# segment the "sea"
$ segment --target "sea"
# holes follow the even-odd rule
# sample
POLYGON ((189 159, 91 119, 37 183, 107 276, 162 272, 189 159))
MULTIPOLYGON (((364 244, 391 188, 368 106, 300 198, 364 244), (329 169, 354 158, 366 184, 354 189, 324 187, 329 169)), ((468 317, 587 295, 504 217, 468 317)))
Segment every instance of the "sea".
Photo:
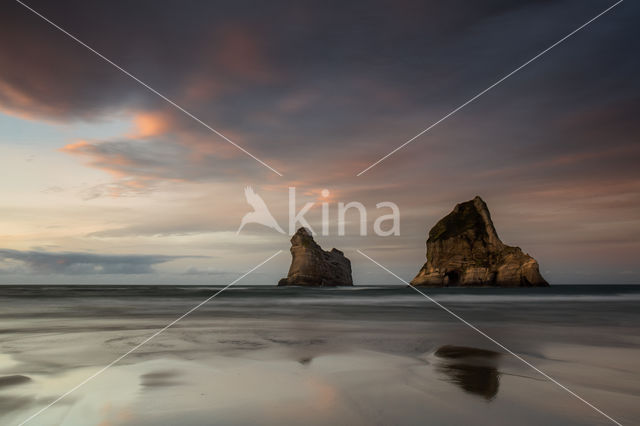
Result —
POLYGON ((428 298, 405 286, 359 286, 340 288, 312 288, 236 285, 222 291, 219 286, 63 285, 0 286, 0 424, 7 425, 369 425, 573 425, 640 424, 640 285, 556 285, 546 288, 421 288, 428 298))

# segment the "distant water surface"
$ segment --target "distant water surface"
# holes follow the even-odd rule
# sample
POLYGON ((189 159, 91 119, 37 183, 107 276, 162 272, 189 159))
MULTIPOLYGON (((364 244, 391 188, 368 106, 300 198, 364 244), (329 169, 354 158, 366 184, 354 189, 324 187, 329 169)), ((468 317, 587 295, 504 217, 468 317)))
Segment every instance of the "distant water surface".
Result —
MULTIPOLYGON (((357 425, 380 424, 492 424, 541 424, 560 425, 611 424, 602 416, 423 297, 404 286, 303 289, 237 285, 223 293, 28 423, 36 425, 159 425, 334 424, 357 425)), ((1 286, 0 295, 0 424, 17 424, 218 290, 216 286, 1 286)), ((422 290, 522 356, 623 424, 640 424, 640 286, 588 285, 522 289, 464 288, 426 289, 422 290)))

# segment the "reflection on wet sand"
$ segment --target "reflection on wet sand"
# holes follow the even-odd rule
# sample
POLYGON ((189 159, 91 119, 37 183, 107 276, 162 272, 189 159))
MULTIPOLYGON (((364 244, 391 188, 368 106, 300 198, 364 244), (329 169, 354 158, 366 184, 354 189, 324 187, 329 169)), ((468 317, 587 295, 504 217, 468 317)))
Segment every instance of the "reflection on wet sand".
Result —
POLYGON ((500 357, 500 353, 483 349, 459 346, 446 345, 439 348, 435 353, 437 357, 442 359, 442 363, 438 367, 438 371, 445 374, 448 381, 457 385, 467 392, 474 394, 483 396, 486 400, 491 400, 497 395, 499 387, 499 373, 497 369, 497 361, 500 357))

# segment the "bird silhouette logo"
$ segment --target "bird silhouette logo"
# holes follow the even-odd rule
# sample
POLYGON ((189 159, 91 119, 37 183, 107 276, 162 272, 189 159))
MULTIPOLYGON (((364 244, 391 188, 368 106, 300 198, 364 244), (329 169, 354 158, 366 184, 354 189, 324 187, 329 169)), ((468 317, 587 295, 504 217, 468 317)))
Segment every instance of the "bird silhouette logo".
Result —
POLYGON ((254 211, 245 214, 241 221, 240 227, 238 229, 236 235, 238 235, 245 225, 251 223, 257 223, 276 230, 281 234, 285 234, 285 232, 279 225, 269 210, 263 199, 249 186, 245 188, 245 197, 248 204, 252 207, 254 211))

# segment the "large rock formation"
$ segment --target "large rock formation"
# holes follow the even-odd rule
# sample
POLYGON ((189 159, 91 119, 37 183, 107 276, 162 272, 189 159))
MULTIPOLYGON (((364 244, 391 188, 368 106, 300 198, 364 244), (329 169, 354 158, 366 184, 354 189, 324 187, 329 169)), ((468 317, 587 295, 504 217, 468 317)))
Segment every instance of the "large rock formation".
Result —
POLYGON ((291 239, 291 247, 292 261, 287 278, 280 279, 278 286, 294 285, 301 286, 353 286, 350 260, 344 256, 342 252, 334 248, 330 251, 325 251, 316 243, 308 230, 304 228, 300 228, 291 239))
POLYGON ((412 285, 443 286, 502 286, 507 287, 530 286, 549 286, 540 273, 537 261, 517 247, 508 246, 502 243, 497 234, 493 224, 486 204, 479 196, 474 199, 457 205, 452 212, 439 221, 429 232, 427 243, 427 261, 418 274, 411 282, 412 285))

